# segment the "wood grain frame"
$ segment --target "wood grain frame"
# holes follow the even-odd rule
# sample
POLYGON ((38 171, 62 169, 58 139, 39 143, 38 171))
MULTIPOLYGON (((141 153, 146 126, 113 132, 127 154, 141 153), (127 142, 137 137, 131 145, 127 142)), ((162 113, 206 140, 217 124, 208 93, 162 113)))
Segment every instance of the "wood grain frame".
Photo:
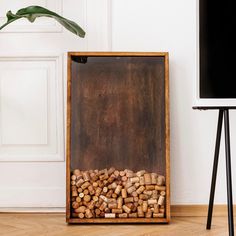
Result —
POLYGON ((170 221, 170 142, 169 105, 169 59, 168 52, 68 52, 68 63, 67 86, 67 123, 66 152, 66 222, 69 223, 169 223, 170 221), (70 168, 71 146, 71 79, 71 72, 72 56, 87 56, 85 57, 94 56, 92 57, 101 56, 116 56, 123 57, 128 56, 143 57, 141 56, 150 57, 164 57, 165 63, 165 120, 165 146, 166 150, 165 154, 166 172, 166 218, 123 218, 107 219, 101 218, 87 219, 83 219, 71 218, 70 199, 70 176, 71 172, 70 168))

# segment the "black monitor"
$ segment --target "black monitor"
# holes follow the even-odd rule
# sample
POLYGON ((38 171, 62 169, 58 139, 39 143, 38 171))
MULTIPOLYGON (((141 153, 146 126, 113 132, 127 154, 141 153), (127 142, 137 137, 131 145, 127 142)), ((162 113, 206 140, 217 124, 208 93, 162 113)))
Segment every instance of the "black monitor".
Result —
POLYGON ((200 71, 200 86, 199 97, 203 99, 231 99, 236 98, 236 25, 236 11, 235 7, 236 3, 235 0, 199 0, 199 43, 200 47, 199 49, 200 71))

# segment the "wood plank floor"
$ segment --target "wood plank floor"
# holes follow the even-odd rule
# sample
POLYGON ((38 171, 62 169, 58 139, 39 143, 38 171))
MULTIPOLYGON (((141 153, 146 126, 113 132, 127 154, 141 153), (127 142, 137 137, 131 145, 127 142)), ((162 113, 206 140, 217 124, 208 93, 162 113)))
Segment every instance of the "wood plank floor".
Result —
POLYGON ((14 214, 2 213, 0 216, 0 236, 51 236, 102 236, 157 236, 161 235, 168 236, 177 236, 182 235, 186 236, 197 235, 197 236, 206 235, 219 236, 228 235, 227 225, 228 227, 227 217, 214 217, 212 228, 210 231, 205 230, 206 217, 172 217, 170 225, 67 225, 65 222, 65 218, 64 214, 14 214))

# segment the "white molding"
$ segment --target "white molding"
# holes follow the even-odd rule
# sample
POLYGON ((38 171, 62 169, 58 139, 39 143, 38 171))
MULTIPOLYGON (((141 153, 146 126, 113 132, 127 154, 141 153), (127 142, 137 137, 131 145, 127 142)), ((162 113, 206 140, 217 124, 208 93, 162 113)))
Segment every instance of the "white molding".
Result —
POLYGON ((59 214, 63 213, 63 215, 66 211, 65 207, 14 207, 16 208, 10 207, 0 207, 0 213, 37 213, 61 213, 59 214))
MULTIPOLYGON (((14 61, 21 62, 27 61, 34 62, 40 61, 41 62, 55 62, 55 71, 53 71, 54 75, 53 82, 55 85, 55 87, 49 89, 55 89, 53 93, 55 94, 55 104, 51 104, 55 107, 55 120, 54 120, 56 127, 55 126, 56 138, 54 135, 55 141, 55 145, 56 151, 40 154, 27 152, 27 147, 30 151, 35 145, 24 145, 24 151, 18 154, 14 153, 9 153, 9 151, 3 152, 0 155, 0 162, 26 162, 24 161, 36 162, 65 161, 64 154, 64 122, 64 114, 63 103, 64 105, 63 99, 64 95, 63 90, 64 85, 63 76, 63 54, 57 54, 43 55, 40 53, 33 55, 32 54, 24 55, 14 55, 0 56, 0 62, 10 62, 14 61)), ((10 150, 11 146, 6 147, 10 150)), ((17 147, 13 145, 12 147, 17 148, 17 147)), ((20 145, 18 148, 21 148, 20 145)))
MULTIPOLYGON (((36 19, 35 23, 34 24, 30 23, 27 19, 21 19, 12 24, 5 28, 0 32, 4 33, 37 33, 41 32, 45 33, 62 32, 63 30, 62 26, 57 22, 53 19, 47 18, 45 17, 41 19, 36 19)), ((62 0, 46 0, 46 5, 42 7, 45 7, 61 15, 63 11, 62 8, 62 0)), ((0 16, 0 25, 4 24, 6 21, 6 17, 7 16, 4 15, 0 16)), ((10 9, 6 9, 7 12, 10 9)), ((13 13, 15 13, 14 10, 13 13)))
POLYGON ((5 186, 1 187, 0 202, 0 208, 10 208, 14 209, 21 208, 33 208, 37 209, 44 208, 64 208, 65 206, 65 187, 39 187, 26 187, 22 186, 18 187, 3 187, 5 186))
POLYGON ((112 49, 112 5, 111 0, 102 0, 98 1, 90 0, 83 0, 85 1, 84 6, 85 17, 84 22, 85 22, 86 38, 86 50, 89 51, 111 51, 112 49))

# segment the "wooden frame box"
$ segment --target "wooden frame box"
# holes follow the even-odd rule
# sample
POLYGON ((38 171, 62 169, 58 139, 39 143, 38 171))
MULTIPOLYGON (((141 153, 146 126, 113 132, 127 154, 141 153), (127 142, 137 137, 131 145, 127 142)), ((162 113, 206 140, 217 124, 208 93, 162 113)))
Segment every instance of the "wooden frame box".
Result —
POLYGON ((71 223, 169 223, 170 217, 169 128, 169 86, 168 53, 164 52, 141 52, 68 52, 67 108, 67 169, 66 222, 71 223), (96 195, 96 191, 100 188, 102 192, 96 195), (158 184, 158 178, 164 180, 158 184), (148 203, 148 209, 143 207, 148 203), (134 190, 129 189, 130 185, 134 190), (100 205, 104 203, 104 208, 100 205))

